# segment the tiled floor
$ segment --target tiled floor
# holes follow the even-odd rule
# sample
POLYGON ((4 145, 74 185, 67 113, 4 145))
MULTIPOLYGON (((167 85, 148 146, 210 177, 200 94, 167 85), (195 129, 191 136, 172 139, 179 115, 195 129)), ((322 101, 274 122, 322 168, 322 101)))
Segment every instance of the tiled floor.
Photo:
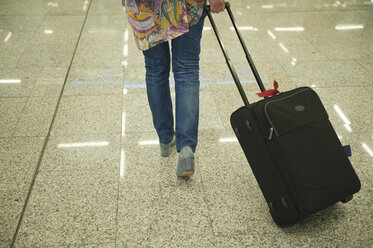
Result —
MULTIPOLYGON (((178 179, 174 173, 178 156, 174 150, 169 158, 160 157, 156 134, 153 128, 145 90, 143 56, 136 48, 121 0, 0 0, 0 247, 252 247, 373 247, 373 28, 373 1, 365 0, 301 0, 263 1, 231 0, 231 5, 249 50, 267 87, 276 79, 282 91, 305 85, 312 87, 318 92, 328 111, 331 121, 343 144, 351 144, 353 154, 351 161, 362 182, 362 190, 347 204, 337 204, 313 216, 310 222, 281 230, 274 224, 249 166, 229 124, 230 113, 243 105, 207 20, 203 35, 201 61, 201 105, 199 143, 196 154, 196 173, 190 180, 178 179), (349 121, 348 125, 335 110, 337 105, 349 121)), ((215 18, 226 46, 251 101, 257 101, 257 87, 226 15, 218 14, 215 18)))

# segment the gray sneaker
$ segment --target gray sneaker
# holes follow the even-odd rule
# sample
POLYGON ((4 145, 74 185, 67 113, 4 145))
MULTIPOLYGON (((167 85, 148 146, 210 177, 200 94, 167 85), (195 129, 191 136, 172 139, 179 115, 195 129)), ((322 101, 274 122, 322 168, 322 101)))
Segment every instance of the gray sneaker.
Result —
POLYGON ((186 146, 180 151, 180 155, 177 166, 176 175, 180 177, 192 176, 194 173, 194 154, 191 148, 192 147, 186 146))
POLYGON ((176 139, 176 137, 174 136, 171 142, 167 144, 164 144, 160 143, 161 155, 161 156, 166 157, 168 157, 171 153, 171 146, 175 145, 176 139))

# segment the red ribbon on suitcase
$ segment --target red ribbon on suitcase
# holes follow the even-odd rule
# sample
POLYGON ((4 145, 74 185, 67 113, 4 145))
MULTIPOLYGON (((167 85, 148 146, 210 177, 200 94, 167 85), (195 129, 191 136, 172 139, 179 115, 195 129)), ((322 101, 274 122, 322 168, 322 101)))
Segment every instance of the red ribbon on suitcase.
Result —
POLYGON ((280 92, 277 90, 279 86, 277 81, 274 81, 274 89, 267 90, 260 93, 258 93, 256 94, 260 97, 267 97, 276 95, 280 93, 280 92))

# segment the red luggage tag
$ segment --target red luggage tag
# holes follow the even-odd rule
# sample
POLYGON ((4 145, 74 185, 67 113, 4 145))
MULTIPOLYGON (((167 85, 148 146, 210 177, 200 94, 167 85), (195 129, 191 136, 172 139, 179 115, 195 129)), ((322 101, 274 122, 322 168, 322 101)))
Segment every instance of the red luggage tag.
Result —
POLYGON ((258 93, 256 94, 260 97, 267 97, 276 95, 280 93, 280 92, 277 90, 279 86, 277 81, 274 81, 274 89, 267 90, 260 93, 258 93))

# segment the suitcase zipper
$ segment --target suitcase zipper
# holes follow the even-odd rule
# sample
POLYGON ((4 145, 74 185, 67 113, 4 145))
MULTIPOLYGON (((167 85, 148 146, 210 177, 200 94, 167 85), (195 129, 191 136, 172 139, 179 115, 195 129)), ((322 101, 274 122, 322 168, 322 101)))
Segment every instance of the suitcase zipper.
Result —
POLYGON ((271 140, 273 135, 273 131, 275 133, 278 138, 279 136, 279 135, 274 125, 271 120, 267 111, 267 108, 268 104, 279 101, 286 99, 303 92, 311 89, 307 88, 305 88, 305 89, 298 91, 292 94, 286 96, 282 98, 276 99, 272 101, 268 101, 264 106, 264 112, 269 122, 271 127, 270 129, 270 133, 269 140, 271 140))
MULTIPOLYGON (((273 133, 276 133, 277 137, 278 137, 276 131, 271 122, 270 123, 266 122, 264 118, 258 118, 262 123, 266 130, 268 127, 270 132, 268 139, 271 141, 267 143, 268 145, 268 149, 273 151, 272 152, 273 157, 274 155, 274 160, 279 162, 277 163, 282 163, 279 161, 285 161, 284 159, 279 152, 279 148, 278 148, 276 143, 273 139, 273 133)), ((275 163, 277 168, 282 176, 282 178, 286 178, 289 180, 284 180, 283 182, 285 187, 287 188, 289 193, 289 197, 291 198, 299 212, 303 214, 303 212, 299 207, 300 205, 295 193, 293 189, 292 191, 293 185, 292 187, 293 182, 286 169, 283 168, 275 163)), ((270 120, 269 117, 268 120, 270 120)))
POLYGON ((272 140, 274 128, 272 126, 270 129, 269 140, 272 140))

